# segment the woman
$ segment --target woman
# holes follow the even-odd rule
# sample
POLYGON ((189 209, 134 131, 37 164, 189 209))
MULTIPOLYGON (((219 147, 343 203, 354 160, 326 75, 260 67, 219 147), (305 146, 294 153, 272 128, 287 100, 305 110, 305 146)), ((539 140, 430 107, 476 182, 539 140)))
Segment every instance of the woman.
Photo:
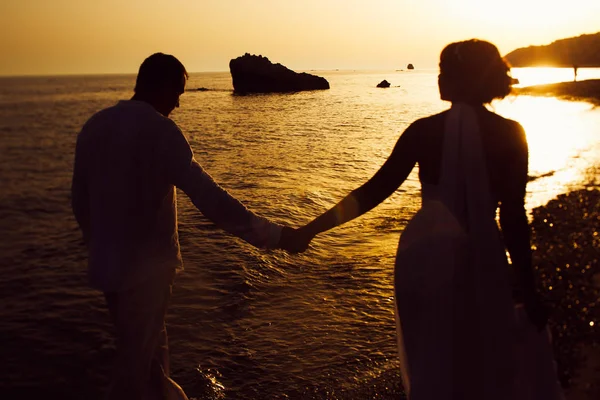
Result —
POLYGON ((370 180, 352 192, 335 206, 308 224, 284 239, 292 250, 302 251, 315 235, 354 219, 380 204, 402 184, 417 162, 422 186, 422 208, 409 223, 400 239, 395 268, 395 287, 398 335, 404 385, 412 400, 492 400, 558 398, 559 392, 551 364, 544 379, 527 377, 519 366, 516 338, 517 325, 506 253, 508 249, 529 324, 541 331, 545 327, 547 318, 534 288, 528 223, 524 206, 528 173, 528 149, 524 130, 517 122, 503 118, 485 108, 492 100, 505 98, 511 90, 510 68, 492 43, 474 39, 449 45, 441 52, 439 82, 440 98, 452 103, 450 110, 418 120, 410 125, 400 137, 389 158, 370 180), (501 235, 495 218, 499 206, 501 235))

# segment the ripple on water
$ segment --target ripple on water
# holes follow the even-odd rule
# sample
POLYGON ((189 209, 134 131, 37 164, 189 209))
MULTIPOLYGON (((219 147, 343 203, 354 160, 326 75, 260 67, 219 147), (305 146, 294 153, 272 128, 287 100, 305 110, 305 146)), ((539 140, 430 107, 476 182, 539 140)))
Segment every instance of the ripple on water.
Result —
MULTIPOLYGON (((179 198, 180 235, 186 270, 177 280, 168 319, 174 376, 192 396, 214 399, 302 398, 327 399, 397 398, 400 394, 393 315, 393 262, 399 232, 420 205, 416 170, 399 190, 379 207, 353 222, 317 237, 307 253, 295 256, 277 251, 266 253, 254 249, 218 229, 201 216, 182 193, 179 198)), ((114 349, 110 323, 101 294, 87 288, 85 273, 86 255, 69 206, 69 188, 75 138, 80 125, 94 112, 130 95, 135 77, 129 76, 2 79, 0 102, 0 172, 4 180, 0 197, 0 289, 7 299, 0 308, 0 337, 11 346, 0 347, 3 394, 6 398, 98 398, 106 381, 114 349)), ((216 89, 203 92, 186 92, 173 117, 189 138, 197 159, 224 187, 261 215, 295 226, 308 222, 370 177, 379 168, 408 124, 417 118, 442 110, 447 106, 437 99, 436 72, 417 74, 391 74, 402 90, 386 91, 371 89, 379 80, 392 78, 386 73, 326 72, 332 90, 282 95, 232 96, 229 74, 192 74, 189 86, 216 89)), ((584 106, 539 99, 512 99, 494 105, 500 113, 521 120, 527 131, 531 154, 531 174, 538 177, 528 188, 529 210, 588 178, 590 165, 598 165, 597 114, 584 106)))

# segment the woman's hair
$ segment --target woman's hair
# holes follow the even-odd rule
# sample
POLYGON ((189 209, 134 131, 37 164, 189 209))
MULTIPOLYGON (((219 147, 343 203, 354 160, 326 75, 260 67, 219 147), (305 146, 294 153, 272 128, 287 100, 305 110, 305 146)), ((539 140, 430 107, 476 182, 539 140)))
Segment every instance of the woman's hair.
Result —
POLYGON ((510 65, 501 56, 496 46, 489 42, 475 39, 452 43, 444 48, 440 56, 440 90, 444 100, 483 104, 488 103, 495 99, 501 99, 505 97, 511 92, 512 78, 510 74, 510 65))
POLYGON ((135 93, 151 93, 158 89, 165 84, 177 87, 181 84, 182 78, 188 78, 188 74, 183 64, 177 58, 172 55, 161 53, 155 53, 145 59, 139 69, 134 90, 135 93))

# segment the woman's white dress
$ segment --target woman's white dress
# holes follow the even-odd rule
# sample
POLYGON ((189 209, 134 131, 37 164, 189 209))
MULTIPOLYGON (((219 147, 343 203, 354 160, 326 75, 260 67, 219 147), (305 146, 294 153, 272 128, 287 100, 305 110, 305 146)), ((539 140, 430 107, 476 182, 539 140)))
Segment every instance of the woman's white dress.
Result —
POLYGON ((509 279, 509 269, 505 250, 495 218, 496 206, 492 199, 476 113, 469 105, 454 104, 446 117, 441 175, 438 185, 422 185, 422 208, 413 218, 401 236, 395 266, 395 288, 399 351, 402 367, 403 382, 411 400, 553 400, 562 398, 546 333, 539 334, 533 330, 526 340, 533 340, 547 357, 543 361, 529 360, 542 369, 542 373, 530 374, 521 368, 525 358, 531 358, 518 350, 524 338, 520 333, 529 323, 525 318, 517 319, 515 309, 509 279))

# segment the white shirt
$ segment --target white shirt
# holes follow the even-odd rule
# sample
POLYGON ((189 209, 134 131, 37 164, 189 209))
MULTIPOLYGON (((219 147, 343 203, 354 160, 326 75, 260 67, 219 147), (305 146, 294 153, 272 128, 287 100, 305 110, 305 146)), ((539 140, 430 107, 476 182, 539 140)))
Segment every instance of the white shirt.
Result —
POLYGON ((189 144, 176 124, 156 111, 150 104, 141 101, 129 100, 98 112, 87 121, 78 135, 72 186, 72 207, 89 250, 88 270, 91 286, 105 292, 126 290, 159 273, 182 268, 177 226, 176 186, 183 190, 202 213, 223 229, 257 247, 274 249, 278 243, 282 227, 254 214, 215 182, 195 160, 189 144))

